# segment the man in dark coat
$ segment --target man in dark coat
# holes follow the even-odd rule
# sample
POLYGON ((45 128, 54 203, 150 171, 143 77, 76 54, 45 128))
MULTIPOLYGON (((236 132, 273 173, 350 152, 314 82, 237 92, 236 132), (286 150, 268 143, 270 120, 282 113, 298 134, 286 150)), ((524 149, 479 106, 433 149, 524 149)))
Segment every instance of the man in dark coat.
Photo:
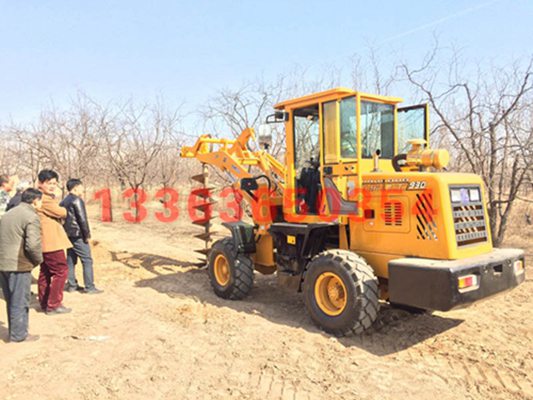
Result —
POLYGON ((19 342, 39 339, 37 335, 28 335, 28 321, 30 300, 31 270, 43 261, 41 242, 41 229, 40 220, 36 210, 40 208, 42 203, 42 193, 35 189, 28 189, 21 195, 21 204, 5 214, 0 221, 0 282, 7 305, 9 336, 10 342, 19 342))
POLYGON ((14 179, 9 177, 6 175, 0 175, 0 219, 4 215, 7 210, 7 206, 11 198, 10 193, 12 192, 14 181, 14 179))
POLYGON ((65 290, 71 292, 83 290, 78 284, 75 274, 75 267, 79 257, 83 267, 83 272, 84 286, 83 293, 92 294, 102 293, 102 290, 96 288, 94 282, 93 261, 89 241, 91 236, 85 204, 81 197, 83 192, 83 186, 81 180, 77 179, 70 179, 67 183, 67 189, 69 193, 60 204, 67 209, 67 216, 64 222, 63 226, 71 242, 73 247, 67 250, 67 262, 69 270, 68 281, 65 290))
POLYGON ((20 181, 22 182, 19 182, 16 188, 16 193, 9 201, 6 208, 6 212, 13 208, 17 206, 21 203, 21 197, 23 192, 31 186, 29 182, 25 181, 20 181))

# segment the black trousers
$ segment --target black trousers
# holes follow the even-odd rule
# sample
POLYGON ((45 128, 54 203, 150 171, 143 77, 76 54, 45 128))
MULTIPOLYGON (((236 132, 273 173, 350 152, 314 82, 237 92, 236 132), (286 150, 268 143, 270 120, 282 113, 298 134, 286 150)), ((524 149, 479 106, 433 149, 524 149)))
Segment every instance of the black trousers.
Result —
POLYGON ((2 289, 7 306, 9 337, 10 341, 17 342, 25 340, 28 334, 28 319, 30 302, 31 288, 31 272, 10 272, 0 271, 0 285, 2 289))

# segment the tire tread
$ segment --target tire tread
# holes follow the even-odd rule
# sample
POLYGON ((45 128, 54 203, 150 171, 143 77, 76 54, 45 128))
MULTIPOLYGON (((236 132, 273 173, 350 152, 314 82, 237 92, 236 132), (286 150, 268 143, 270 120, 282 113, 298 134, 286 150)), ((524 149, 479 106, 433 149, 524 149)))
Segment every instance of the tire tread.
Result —
MULTIPOLYGON (((230 288, 224 291, 220 291, 215 279, 211 276, 211 284, 216 294, 220 297, 231 300, 240 300, 247 296, 253 287, 254 273, 254 264, 251 258, 244 254, 237 254, 236 258, 232 260, 235 271, 234 274, 234 280, 230 288)), ((224 238, 215 242, 212 247, 209 262, 212 262, 211 257, 212 251, 215 250, 221 251, 226 255, 235 255, 235 249, 232 238, 224 238)))
MULTIPOLYGON (((354 283, 357 296, 361 298, 362 307, 359 319, 354 320, 352 325, 344 329, 329 330, 327 331, 339 336, 344 336, 352 334, 360 334, 369 329, 377 318, 379 310, 379 291, 378 281, 372 269, 362 257, 348 250, 335 249, 322 252, 313 257, 309 264, 311 266, 313 262, 318 262, 317 260, 326 258, 336 262, 347 271, 354 283)), ((321 328, 326 329, 316 321, 321 328)))

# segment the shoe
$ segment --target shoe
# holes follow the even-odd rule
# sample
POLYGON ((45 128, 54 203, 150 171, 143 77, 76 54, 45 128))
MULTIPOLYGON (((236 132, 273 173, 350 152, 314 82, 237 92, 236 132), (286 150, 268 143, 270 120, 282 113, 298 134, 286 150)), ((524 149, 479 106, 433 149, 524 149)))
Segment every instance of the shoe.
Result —
POLYGON ((84 289, 83 287, 79 286, 71 286, 69 285, 65 287, 64 291, 71 293, 74 292, 79 291, 83 291, 84 289))
POLYGON ((100 294, 104 292, 104 291, 95 287, 96 288, 89 289, 85 289, 84 288, 83 293, 88 294, 100 294))
POLYGON ((61 305, 61 306, 51 310, 47 310, 46 313, 48 315, 53 315, 70 313, 73 310, 70 308, 68 308, 61 305))
POLYGON ((28 334, 25 339, 21 340, 10 340, 11 343, 31 342, 32 342, 36 341, 40 339, 40 337, 41 336, 37 335, 28 334))
POLYGON ((41 336, 37 335, 28 334, 24 341, 27 342, 32 342, 36 341, 40 339, 40 337, 41 336))

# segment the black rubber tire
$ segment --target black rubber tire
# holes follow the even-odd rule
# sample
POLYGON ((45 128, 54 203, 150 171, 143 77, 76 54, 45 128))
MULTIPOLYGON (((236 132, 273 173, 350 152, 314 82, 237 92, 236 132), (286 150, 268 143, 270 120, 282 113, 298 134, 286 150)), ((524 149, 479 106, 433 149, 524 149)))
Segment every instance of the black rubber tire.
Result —
POLYGON ((210 281, 216 295, 224 299, 237 300, 243 299, 250 291, 253 287, 254 269, 254 264, 251 258, 244 254, 238 254, 236 255, 232 238, 224 238, 214 243, 209 254, 208 267, 208 273, 210 281), (229 263, 230 275, 229 282, 224 286, 220 285, 215 278, 214 269, 214 259, 221 253, 225 256, 229 263))
POLYGON ((352 334, 360 334, 371 327, 377 318, 379 306, 378 281, 372 269, 363 258, 350 251, 337 249, 324 251, 313 258, 309 264, 304 275, 303 290, 306 305, 312 319, 321 329, 337 336, 346 336, 352 334), (324 313, 318 305, 315 296, 315 284, 318 277, 325 272, 333 272, 342 280, 347 292, 347 302, 343 311, 338 316, 331 316, 324 313))

